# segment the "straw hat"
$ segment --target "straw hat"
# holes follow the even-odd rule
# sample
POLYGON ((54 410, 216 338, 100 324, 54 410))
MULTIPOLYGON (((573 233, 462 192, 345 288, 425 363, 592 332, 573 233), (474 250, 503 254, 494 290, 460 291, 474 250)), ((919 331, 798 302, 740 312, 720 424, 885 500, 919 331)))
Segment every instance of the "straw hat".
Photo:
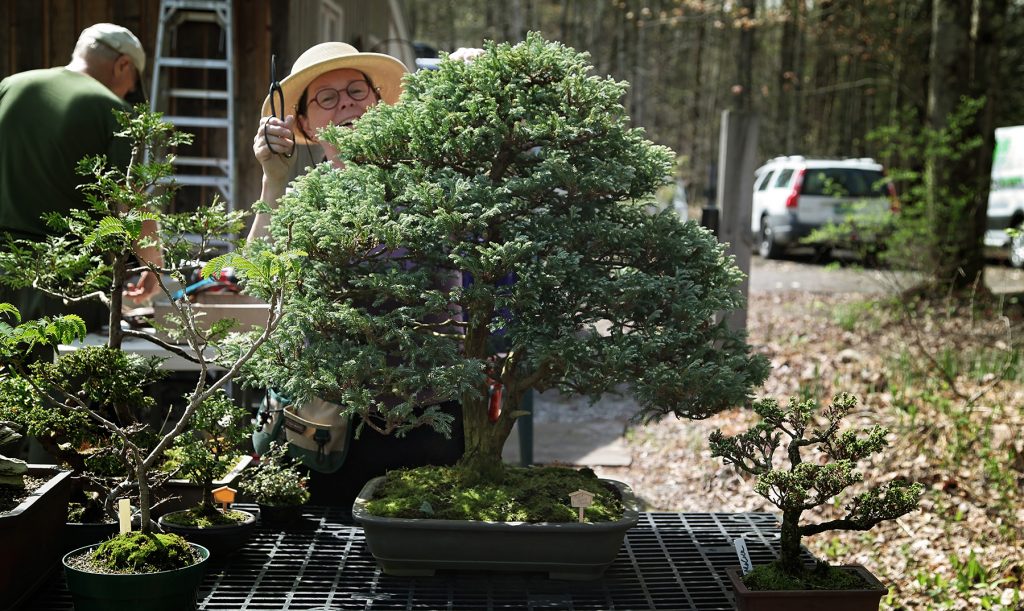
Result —
MULTIPOLYGON (((355 69, 364 73, 372 80, 374 87, 378 88, 380 99, 389 104, 397 102, 402 89, 402 78, 407 72, 405 65, 394 57, 385 54, 360 52, 354 47, 348 44, 339 42, 326 42, 314 46, 300 55, 294 63, 290 74, 281 81, 285 114, 295 114, 299 100, 310 83, 323 74, 338 69, 355 69)), ((270 100, 269 96, 265 99, 262 109, 262 116, 271 115, 270 100)), ((300 131, 296 136, 296 141, 305 142, 300 131)))

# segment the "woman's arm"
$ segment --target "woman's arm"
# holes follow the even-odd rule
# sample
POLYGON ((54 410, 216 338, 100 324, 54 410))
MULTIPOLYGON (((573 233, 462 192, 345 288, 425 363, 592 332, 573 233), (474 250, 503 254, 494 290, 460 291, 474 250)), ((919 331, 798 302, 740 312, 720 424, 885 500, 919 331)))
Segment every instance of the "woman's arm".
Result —
MULTIPOLYGON (((254 138, 253 147, 254 155, 261 165, 263 170, 262 186, 260 199, 274 209, 278 206, 278 202, 285 192, 293 161, 284 154, 295 150, 294 134, 295 120, 294 115, 287 115, 284 121, 272 116, 263 118, 254 138)), ((262 239, 267 238, 270 219, 270 213, 257 213, 253 221, 247 240, 262 239)))

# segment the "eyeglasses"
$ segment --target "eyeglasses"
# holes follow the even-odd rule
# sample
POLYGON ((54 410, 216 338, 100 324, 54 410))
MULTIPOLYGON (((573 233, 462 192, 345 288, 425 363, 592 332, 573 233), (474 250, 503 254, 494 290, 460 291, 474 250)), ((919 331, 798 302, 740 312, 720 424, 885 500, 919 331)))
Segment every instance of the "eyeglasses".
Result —
POLYGON ((359 79, 349 82, 344 89, 325 88, 317 92, 313 99, 319 106, 325 110, 330 110, 336 107, 340 100, 340 94, 343 91, 354 101, 361 101, 367 98, 372 89, 371 85, 368 81, 359 79))

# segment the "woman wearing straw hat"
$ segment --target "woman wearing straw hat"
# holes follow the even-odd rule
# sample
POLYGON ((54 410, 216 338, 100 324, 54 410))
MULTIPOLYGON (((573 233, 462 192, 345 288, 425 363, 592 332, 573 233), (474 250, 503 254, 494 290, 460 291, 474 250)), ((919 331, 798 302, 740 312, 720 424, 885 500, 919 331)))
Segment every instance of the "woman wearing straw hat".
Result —
MULTIPOLYGON (((281 81, 284 120, 272 116, 270 98, 265 101, 259 129, 254 139, 253 149, 264 170, 261 199, 274 208, 285 191, 292 167, 291 155, 297 145, 319 144, 323 149, 326 161, 341 169, 342 165, 337 149, 318 138, 318 131, 329 124, 349 126, 371 106, 379 102, 394 103, 399 97, 406 68, 401 62, 387 55, 360 52, 345 43, 330 42, 317 45, 304 52, 296 61, 289 76, 281 81)), ((357 440, 350 437, 356 423, 349 427, 349 441, 344 460, 331 471, 306 464, 311 468, 309 486, 313 504, 337 506, 346 513, 365 482, 392 469, 430 464, 454 464, 463 453, 463 435, 458 401, 438 404, 439 409, 453 417, 451 437, 447 438, 426 427, 409 432, 402 438, 382 435, 366 426, 357 440)), ((269 214, 259 213, 254 220, 248 239, 261 239, 268 235, 269 214)), ((458 56, 468 60, 473 54, 458 56)))
MULTIPOLYGON (((318 131, 329 124, 349 126, 371 106, 379 102, 395 103, 401 93, 402 78, 407 72, 405 65, 395 58, 384 54, 359 52, 355 47, 341 42, 326 42, 312 47, 299 56, 290 73, 281 83, 284 105, 279 111, 287 114, 283 120, 272 115, 270 96, 265 100, 262 111, 263 117, 253 143, 254 153, 264 172, 260 199, 274 208, 285 191, 292 167, 292 153, 297 145, 321 145, 327 161, 338 167, 343 167, 336 149, 318 138, 318 131)), ((267 235, 270 214, 260 213, 255 217, 248 239, 262 238, 267 235)))

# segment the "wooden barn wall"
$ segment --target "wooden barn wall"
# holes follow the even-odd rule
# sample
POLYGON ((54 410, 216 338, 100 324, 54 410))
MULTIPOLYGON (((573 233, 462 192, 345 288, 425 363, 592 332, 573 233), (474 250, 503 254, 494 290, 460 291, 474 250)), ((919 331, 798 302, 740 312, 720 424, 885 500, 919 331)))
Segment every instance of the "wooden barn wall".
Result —
MULTIPOLYGON (((90 25, 100 22, 116 23, 132 30, 142 42, 150 64, 154 56, 159 15, 159 0, 0 0, 0 78, 23 71, 67 64, 80 32, 90 25)), ((237 201, 239 207, 246 207, 259 197, 261 172, 251 153, 252 139, 268 85, 270 46, 274 30, 272 15, 280 15, 279 19, 287 19, 287 0, 245 0, 234 2, 234 45, 236 69, 236 113, 237 201)), ((152 71, 147 69, 144 79, 144 86, 148 96, 152 71)))

